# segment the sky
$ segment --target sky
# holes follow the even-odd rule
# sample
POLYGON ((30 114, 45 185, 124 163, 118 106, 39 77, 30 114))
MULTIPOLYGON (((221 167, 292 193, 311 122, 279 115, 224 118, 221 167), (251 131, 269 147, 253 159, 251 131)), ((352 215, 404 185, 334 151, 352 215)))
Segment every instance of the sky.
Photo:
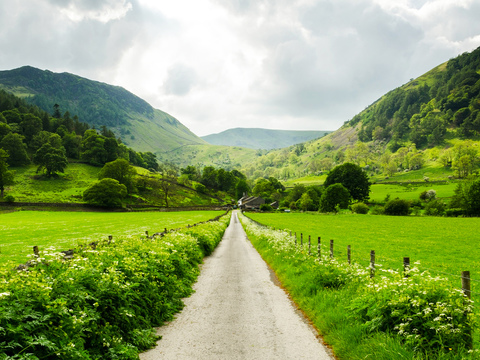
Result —
POLYGON ((251 127, 290 130, 335 130, 384 94, 463 52, 471 51, 480 46, 480 0, 52 0, 0 0, 0 70, 8 70, 27 65, 56 72, 69 72, 89 79, 123 87, 151 104, 175 117, 197 135, 202 136, 238 127, 251 127))

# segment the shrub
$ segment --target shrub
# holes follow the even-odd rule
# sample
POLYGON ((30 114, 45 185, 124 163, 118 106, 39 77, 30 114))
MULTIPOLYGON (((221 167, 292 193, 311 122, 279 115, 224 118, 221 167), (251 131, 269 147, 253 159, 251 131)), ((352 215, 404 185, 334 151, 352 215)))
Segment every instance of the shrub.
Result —
POLYGON ((202 193, 202 194, 206 193, 207 188, 203 184, 199 183, 195 183, 193 187, 195 191, 199 192, 197 193, 202 193))
POLYGON ((9 194, 10 195, 6 195, 4 198, 4 201, 8 203, 13 203, 15 200, 14 196, 9 194))
POLYGON ((445 210, 445 215, 448 217, 456 217, 461 216, 465 214, 464 210, 460 208, 450 208, 445 210))
POLYGON ((352 212, 359 214, 367 214, 369 210, 369 207, 365 204, 361 202, 351 205, 351 208, 352 212))
POLYGON ((85 190, 83 194, 83 198, 87 203, 97 205, 109 207, 118 207, 122 206, 122 201, 127 194, 127 189, 125 185, 121 184, 117 180, 109 178, 105 178, 95 183, 85 190))
POLYGON ((446 206, 444 202, 439 200, 431 200, 425 207, 425 215, 434 216, 443 216, 445 213, 446 206))
POLYGON ((384 207, 379 205, 375 205, 370 211, 371 214, 376 215, 384 215, 385 211, 384 207))
POLYGON ((263 211, 272 211, 273 209, 271 205, 267 204, 261 204, 260 206, 260 210, 263 211))
POLYGON ((385 214, 388 215, 395 215, 404 216, 409 215, 410 209, 410 202, 406 200, 397 198, 396 199, 390 200, 385 206, 385 214))

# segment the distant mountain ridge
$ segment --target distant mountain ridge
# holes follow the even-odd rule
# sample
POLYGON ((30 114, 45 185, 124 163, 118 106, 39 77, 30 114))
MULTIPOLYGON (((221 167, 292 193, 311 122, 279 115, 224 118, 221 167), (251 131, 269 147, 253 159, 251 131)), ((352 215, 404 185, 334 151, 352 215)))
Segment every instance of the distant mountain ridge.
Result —
POLYGON ((161 153, 181 146, 195 144, 205 144, 205 142, 193 133, 176 119, 163 111, 153 108, 150 104, 121 87, 98 82, 68 73, 55 73, 48 70, 42 70, 29 66, 0 72, 0 88, 10 92, 52 114, 54 104, 59 104, 62 114, 67 111, 72 115, 78 115, 80 120, 98 128, 104 125, 111 129, 121 138, 124 143, 138 151, 151 151, 157 153, 161 153))
POLYGON ((268 150, 282 148, 307 141, 322 137, 331 132, 332 131, 307 131, 285 130, 277 130, 257 128, 235 128, 224 131, 220 133, 203 136, 200 138, 213 145, 221 145, 242 147, 254 149, 263 149, 268 150))

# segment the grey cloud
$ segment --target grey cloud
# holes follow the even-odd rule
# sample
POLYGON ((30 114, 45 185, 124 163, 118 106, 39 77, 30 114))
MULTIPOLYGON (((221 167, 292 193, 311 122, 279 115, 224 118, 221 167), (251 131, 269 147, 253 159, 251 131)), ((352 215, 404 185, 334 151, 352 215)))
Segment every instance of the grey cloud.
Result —
POLYGON ((175 95, 179 96, 183 96, 189 93, 192 88, 196 83, 198 79, 198 77, 194 69, 183 64, 176 64, 168 70, 168 76, 163 86, 166 93, 175 95))

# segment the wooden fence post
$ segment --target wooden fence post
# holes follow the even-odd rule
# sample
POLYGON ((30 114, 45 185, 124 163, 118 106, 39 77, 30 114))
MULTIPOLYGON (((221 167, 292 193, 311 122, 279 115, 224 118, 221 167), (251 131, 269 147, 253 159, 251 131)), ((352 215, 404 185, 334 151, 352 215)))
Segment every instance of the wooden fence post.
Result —
POLYGON ((112 240, 113 236, 111 235, 109 235, 108 238, 108 244, 110 244, 112 240))
POLYGON ((408 272, 410 269, 410 259, 409 257, 405 257, 403 258, 404 272, 404 277, 409 277, 408 272))
POLYGON ((375 275, 375 251, 373 250, 371 250, 370 255, 370 276, 372 279, 375 275))
POLYGON ((295 231, 295 248, 297 245, 297 234, 295 231))
POLYGON ((308 252, 310 256, 311 254, 311 235, 309 235, 308 240, 308 252))
POLYGON ((334 241, 332 238, 330 241, 330 259, 333 259, 334 257, 334 241))
POLYGON ((470 271, 462 271, 461 275, 462 283, 462 290, 465 296, 467 296, 470 300, 471 296, 471 292, 470 275, 470 271))
POLYGON ((347 256, 348 264, 351 264, 351 247, 349 244, 347 247, 347 256))
POLYGON ((145 231, 146 236, 148 239, 149 233, 148 231, 145 231))
POLYGON ((33 249, 34 254, 35 256, 39 256, 39 250, 38 246, 34 246, 33 249))
POLYGON ((321 262, 321 237, 318 237, 317 247, 318 257, 321 262))
POLYGON ((300 244, 303 249, 303 233, 301 233, 300 240, 300 244))

